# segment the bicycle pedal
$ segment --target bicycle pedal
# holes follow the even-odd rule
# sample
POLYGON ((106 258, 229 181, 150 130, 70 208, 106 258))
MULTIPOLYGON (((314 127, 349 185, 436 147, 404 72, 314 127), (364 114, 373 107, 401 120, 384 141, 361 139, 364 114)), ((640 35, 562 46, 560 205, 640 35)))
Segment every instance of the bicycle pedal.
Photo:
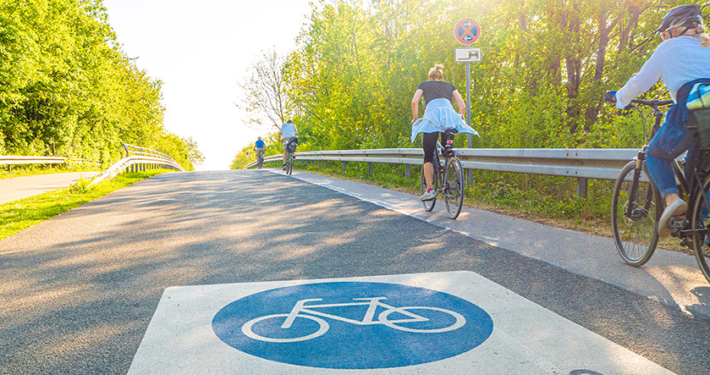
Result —
POLYGON ((668 222, 668 226, 675 229, 682 229, 686 227, 689 223, 685 216, 680 216, 678 217, 671 217, 668 222))

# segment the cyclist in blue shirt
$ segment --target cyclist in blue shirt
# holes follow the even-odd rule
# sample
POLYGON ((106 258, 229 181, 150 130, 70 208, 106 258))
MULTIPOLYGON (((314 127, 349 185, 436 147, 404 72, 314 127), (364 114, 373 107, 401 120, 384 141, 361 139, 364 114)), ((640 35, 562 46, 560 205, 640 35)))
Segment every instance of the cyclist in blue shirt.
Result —
POLYGON ((697 152, 697 132, 690 132, 685 123, 695 118, 686 105, 689 92, 695 83, 710 83, 710 47, 710 37, 705 31, 699 5, 691 4, 673 8, 664 17, 657 31, 663 40, 637 74, 630 79, 620 90, 610 92, 605 95, 605 100, 616 103, 617 108, 624 109, 634 98, 650 89, 658 80, 662 80, 675 104, 667 111, 663 125, 648 145, 646 156, 648 170, 651 177, 666 201, 666 207, 659 221, 658 234, 662 237, 668 236, 673 230, 668 225, 669 218, 686 213, 688 205, 680 198, 672 167, 672 161, 688 149, 685 170, 692 173, 697 152))
MULTIPOLYGON (((265 149, 265 144, 261 137, 258 137, 257 142, 256 140, 255 145, 257 155, 257 159, 258 161, 260 157, 262 158, 264 157, 265 149)), ((261 165, 259 165, 259 168, 261 168, 261 165)))
POLYGON ((287 157, 286 152, 286 148, 290 139, 298 136, 298 132, 296 127, 293 123, 292 120, 288 120, 287 123, 283 124, 281 128, 279 133, 278 140, 283 142, 283 165, 282 169, 286 169, 286 159, 287 157))

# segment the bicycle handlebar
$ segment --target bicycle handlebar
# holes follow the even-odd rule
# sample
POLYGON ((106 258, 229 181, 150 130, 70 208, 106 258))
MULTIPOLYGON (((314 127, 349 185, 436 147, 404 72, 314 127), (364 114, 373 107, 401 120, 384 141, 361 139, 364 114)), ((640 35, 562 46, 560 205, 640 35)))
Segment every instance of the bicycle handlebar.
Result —
POLYGON ((639 104, 650 106, 654 108, 658 108, 659 106, 663 106, 673 104, 675 103, 671 100, 659 100, 655 99, 650 101, 648 100, 634 99, 630 102, 632 103, 639 104))

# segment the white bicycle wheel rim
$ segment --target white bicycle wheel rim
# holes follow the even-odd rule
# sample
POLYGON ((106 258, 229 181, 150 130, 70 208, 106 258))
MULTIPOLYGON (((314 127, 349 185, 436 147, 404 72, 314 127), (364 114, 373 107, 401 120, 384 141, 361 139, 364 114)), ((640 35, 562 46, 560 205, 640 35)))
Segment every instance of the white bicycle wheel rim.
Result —
POLYGON ((306 315, 297 315, 296 318, 307 318, 319 323, 320 327, 319 330, 312 334, 300 337, 292 338, 271 338, 258 335, 252 331, 252 326, 255 324, 263 320, 280 317, 286 317, 290 314, 276 314, 272 315, 269 315, 256 318, 249 321, 242 326, 242 332, 248 337, 253 339, 267 342, 282 343, 305 341, 318 337, 326 333, 329 329, 329 324, 324 320, 317 317, 306 315))
POLYGON ((465 325, 466 320, 462 315, 452 311, 436 307, 416 306, 410 306, 406 307, 401 307, 384 311, 378 317, 379 321, 388 327, 407 332, 426 333, 439 333, 453 331, 465 325), (387 320, 387 317, 394 312, 407 311, 411 309, 419 309, 439 311, 453 316, 457 320, 454 324, 448 327, 433 329, 414 329, 400 326, 387 320))

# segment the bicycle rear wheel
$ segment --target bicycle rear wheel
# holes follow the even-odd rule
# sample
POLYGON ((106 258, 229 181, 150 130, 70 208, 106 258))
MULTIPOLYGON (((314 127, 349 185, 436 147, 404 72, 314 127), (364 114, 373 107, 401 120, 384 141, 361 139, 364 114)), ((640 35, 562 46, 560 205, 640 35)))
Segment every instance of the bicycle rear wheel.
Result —
POLYGON ((291 175, 292 174, 293 164, 293 158, 291 153, 289 152, 288 151, 286 169, 286 173, 287 175, 291 175))
POLYGON ((451 219, 456 219, 460 213, 463 204, 464 192, 464 181, 463 172, 460 161, 457 158, 453 157, 448 160, 445 172, 445 179, 444 194, 447 211, 451 219))
POLYGON ((660 194, 651 181, 646 169, 645 162, 641 170, 639 178, 635 191, 632 190, 636 161, 632 161, 625 166, 617 179, 613 194, 611 215, 612 227, 615 243, 618 251, 623 260, 630 265, 638 267, 646 263, 654 253, 659 239, 656 225, 662 213, 662 208, 656 203, 661 202, 660 194), (629 199, 633 195, 633 199, 629 199))
MULTIPOLYGON (((427 187, 425 178, 424 169, 422 166, 421 176, 420 191, 420 195, 423 195, 426 191, 427 187)), ((432 211, 436 203, 436 198, 428 201, 422 201, 423 204, 426 211, 432 211)), ((435 192, 438 187, 438 180, 437 171, 434 169, 433 182, 432 186, 435 192)), ((435 163, 439 160, 434 160, 435 163)))
POLYGON ((707 197, 710 190, 710 176, 703 182, 702 193, 696 195, 692 204, 691 227, 693 233, 697 233, 693 238, 693 247, 698 265, 706 279, 710 282, 710 248, 705 243, 705 239, 708 235, 707 231, 708 227, 708 208, 710 208, 710 198, 707 197))

